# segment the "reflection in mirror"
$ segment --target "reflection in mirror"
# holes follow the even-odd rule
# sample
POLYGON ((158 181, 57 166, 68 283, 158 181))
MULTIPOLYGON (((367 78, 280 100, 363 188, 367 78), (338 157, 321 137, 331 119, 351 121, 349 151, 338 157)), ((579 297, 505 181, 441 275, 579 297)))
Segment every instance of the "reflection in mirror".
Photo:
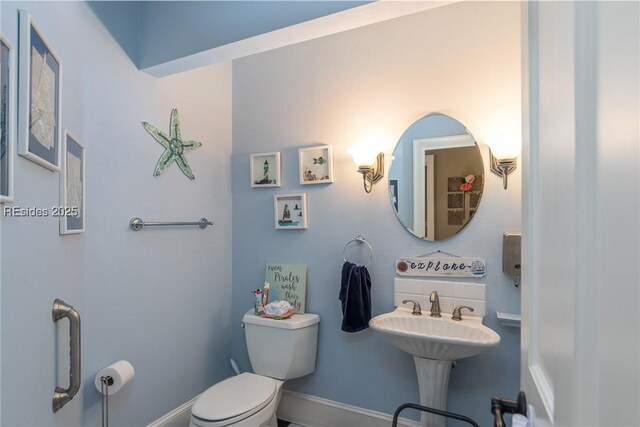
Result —
POLYGON ((395 147, 389 174, 389 188, 392 206, 398 218, 407 230, 425 240, 434 241, 447 239, 459 233, 472 219, 479 206, 483 191, 484 171, 482 156, 475 139, 459 121, 445 115, 433 114, 418 120, 405 131, 395 147))

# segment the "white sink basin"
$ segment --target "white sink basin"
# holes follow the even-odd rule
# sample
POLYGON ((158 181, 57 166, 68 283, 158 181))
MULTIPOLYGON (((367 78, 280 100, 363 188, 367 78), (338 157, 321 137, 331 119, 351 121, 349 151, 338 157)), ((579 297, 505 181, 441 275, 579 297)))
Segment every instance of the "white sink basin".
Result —
POLYGON ((429 312, 424 312, 420 316, 412 315, 410 310, 398 307, 395 311, 374 317, 368 324, 372 329, 382 334, 385 339, 393 345, 416 357, 439 360, 456 360, 476 355, 487 349, 497 345, 500 341, 500 337, 495 331, 481 324, 481 318, 468 316, 464 317, 462 321, 451 321, 451 314, 443 313, 441 318, 430 317, 429 312))
MULTIPOLYGON (((412 315, 410 310, 398 307, 395 311, 378 316, 370 320, 369 325, 372 329, 382 334, 388 342, 413 356, 416 367, 421 405, 442 410, 446 409, 446 401, 451 365, 451 361, 473 356, 500 343, 500 335, 482 324, 480 317, 464 316, 462 321, 451 321, 451 314, 443 313, 441 318, 430 317, 430 312, 423 312, 420 316, 412 315)), ((445 418, 437 415, 422 413, 421 418, 421 427, 445 427, 445 418)))

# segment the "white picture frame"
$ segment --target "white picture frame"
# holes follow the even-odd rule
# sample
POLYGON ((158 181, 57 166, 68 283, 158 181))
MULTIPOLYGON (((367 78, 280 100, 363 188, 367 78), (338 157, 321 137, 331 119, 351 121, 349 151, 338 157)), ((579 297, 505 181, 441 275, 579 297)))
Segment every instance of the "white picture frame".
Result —
POLYGON ((0 203, 14 202, 14 162, 16 146, 16 131, 15 127, 16 101, 16 76, 15 49, 9 40, 0 33, 0 49, 1 53, 0 60, 0 203))
POLYGON ((334 178, 333 171, 333 151, 331 145, 322 145, 320 146, 309 147, 299 149, 299 179, 301 185, 307 185, 333 183, 334 178))
POLYGON ((306 193, 295 193, 293 194, 280 194, 274 196, 274 221, 275 229, 287 230, 308 229, 308 221, 307 198, 306 193))
POLYGON ((250 155, 250 171, 251 187, 255 188, 272 187, 281 187, 281 157, 280 152, 269 152, 265 153, 256 153, 250 155))
POLYGON ((60 201, 58 209, 58 213, 60 221, 60 235, 75 234, 85 232, 86 212, 86 166, 84 145, 73 135, 64 129, 63 135, 60 177, 60 201))
POLYGON ((28 12, 24 10, 19 10, 19 32, 18 119, 18 154, 54 172, 60 170, 60 157, 62 136, 62 62, 37 26, 28 12), (32 63, 34 58, 38 59, 40 65, 32 63), (36 68, 40 73, 33 79, 36 68), (31 90, 35 83, 37 90, 31 90))

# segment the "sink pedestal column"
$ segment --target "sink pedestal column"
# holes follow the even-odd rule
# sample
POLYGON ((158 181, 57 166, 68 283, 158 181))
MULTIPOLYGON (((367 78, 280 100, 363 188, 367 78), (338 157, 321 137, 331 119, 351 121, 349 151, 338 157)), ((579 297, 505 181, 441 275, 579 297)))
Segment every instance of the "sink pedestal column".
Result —
MULTIPOLYGON (((451 367, 451 360, 436 360, 416 357, 414 356, 418 380, 420 400, 421 405, 437 409, 446 410, 446 400, 451 367)), ((444 427, 446 418, 438 415, 421 412, 421 423, 422 427, 444 427)))

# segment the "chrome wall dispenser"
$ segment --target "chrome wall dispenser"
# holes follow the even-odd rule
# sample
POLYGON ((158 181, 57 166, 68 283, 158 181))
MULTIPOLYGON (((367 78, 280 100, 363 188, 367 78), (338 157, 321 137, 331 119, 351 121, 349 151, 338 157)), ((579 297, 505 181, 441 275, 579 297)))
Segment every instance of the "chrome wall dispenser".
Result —
POLYGON ((515 277, 514 285, 519 288, 521 275, 521 233, 513 232, 507 232, 503 234, 503 272, 515 277))

